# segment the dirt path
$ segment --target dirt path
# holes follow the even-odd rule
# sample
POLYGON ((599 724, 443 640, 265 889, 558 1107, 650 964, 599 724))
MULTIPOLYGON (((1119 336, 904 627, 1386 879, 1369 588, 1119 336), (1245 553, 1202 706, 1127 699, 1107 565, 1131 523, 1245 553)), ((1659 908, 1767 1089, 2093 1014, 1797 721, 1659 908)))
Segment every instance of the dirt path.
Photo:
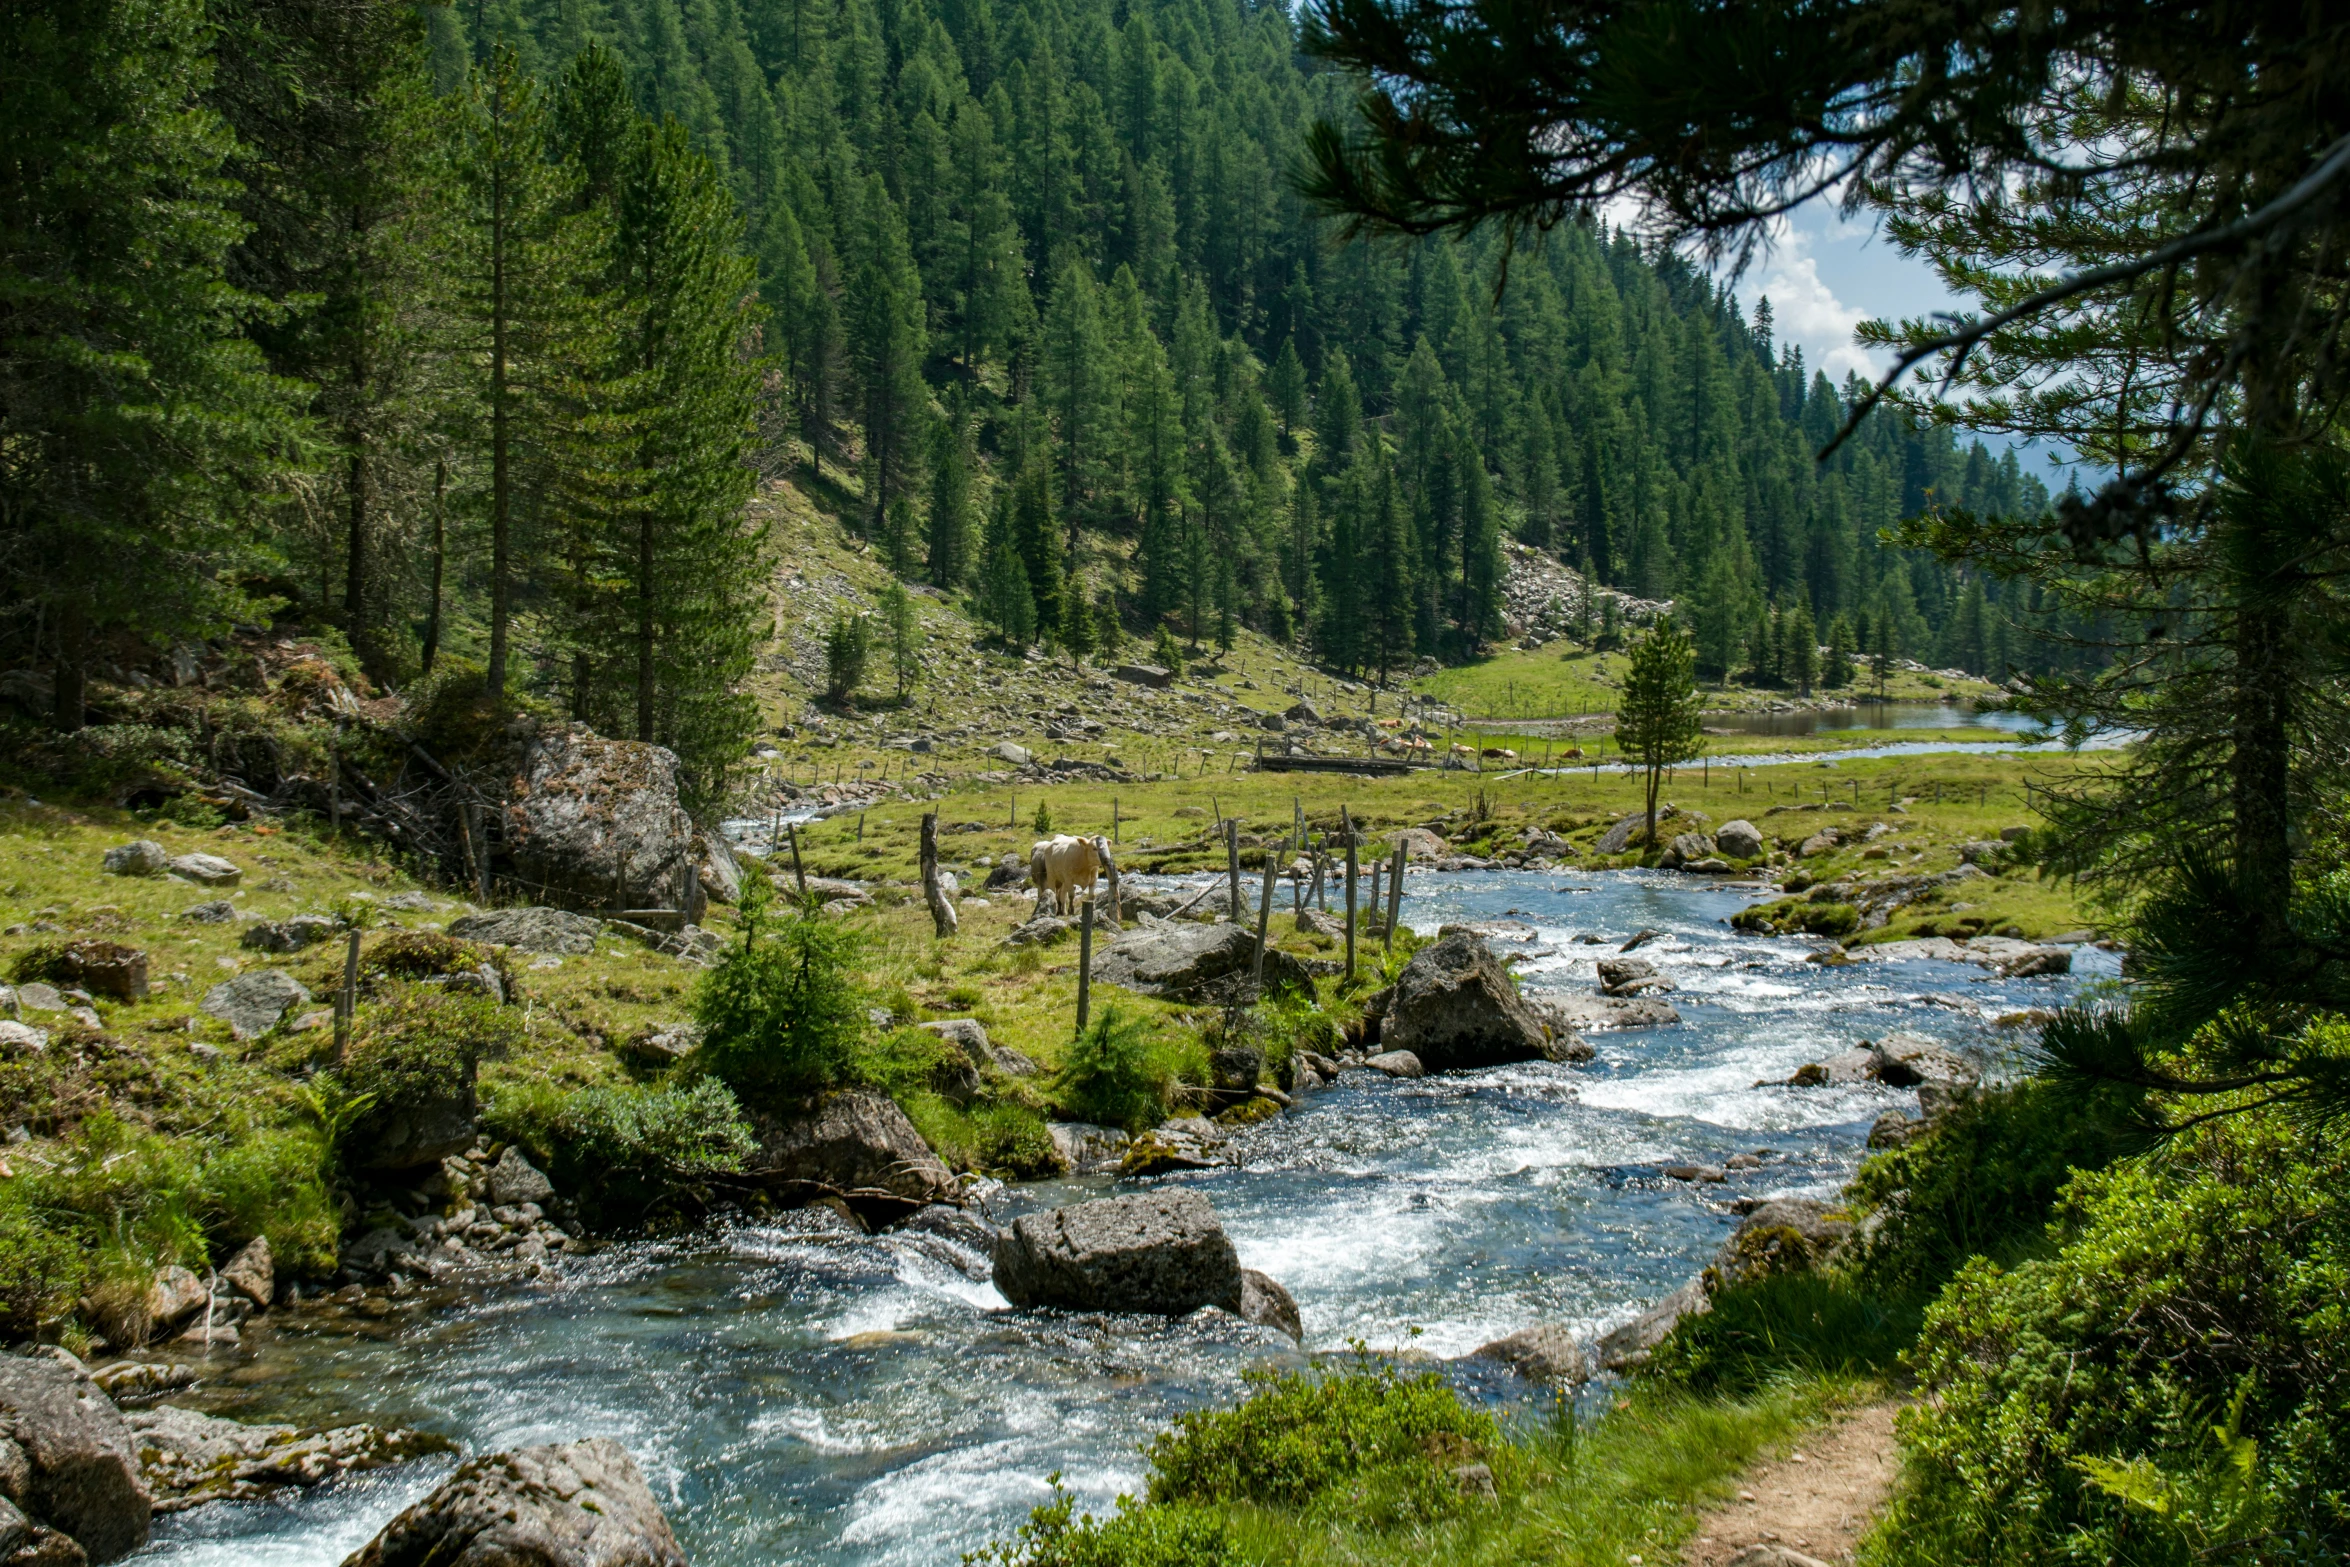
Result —
POLYGON ((1898 1462, 1893 1427, 1897 1402, 1868 1405, 1808 1434, 1785 1457, 1759 1463, 1742 1476, 1734 1499, 1704 1515, 1684 1551, 1685 1567, 1724 1567, 1753 1545, 1775 1545, 1833 1565, 1851 1562, 1855 1545, 1891 1488, 1898 1462))

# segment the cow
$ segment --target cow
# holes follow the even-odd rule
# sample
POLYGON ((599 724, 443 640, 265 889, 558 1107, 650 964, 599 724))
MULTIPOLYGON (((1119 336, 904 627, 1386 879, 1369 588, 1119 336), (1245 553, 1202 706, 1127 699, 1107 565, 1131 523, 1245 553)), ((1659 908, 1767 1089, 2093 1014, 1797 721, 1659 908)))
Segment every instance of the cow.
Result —
POLYGON ((1030 860, 1030 882, 1038 890, 1040 913, 1046 898, 1051 897, 1054 910, 1065 916, 1074 915, 1078 896, 1091 896, 1096 879, 1106 871, 1115 872, 1106 838, 1060 835, 1034 843, 1030 860))

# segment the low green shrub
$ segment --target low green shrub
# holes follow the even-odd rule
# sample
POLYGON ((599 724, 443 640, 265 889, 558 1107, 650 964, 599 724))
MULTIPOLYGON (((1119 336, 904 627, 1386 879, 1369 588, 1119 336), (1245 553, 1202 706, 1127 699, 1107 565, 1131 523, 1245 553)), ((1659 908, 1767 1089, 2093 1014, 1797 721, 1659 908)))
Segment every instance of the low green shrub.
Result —
POLYGON ((2044 1245, 2044 1231, 2059 1192, 2077 1170, 2103 1168, 2134 1145, 2132 1103, 2119 1097, 2085 1098, 2037 1078, 1982 1091, 1958 1103, 1909 1145, 1869 1156, 1847 1189, 1846 1200, 1864 1219, 1863 1234, 1870 1237, 1857 1253, 1852 1271, 1868 1289, 1888 1297, 1924 1299, 1976 1255, 2008 1262, 2044 1245))
POLYGON ((2338 1140, 2266 1112, 2182 1132, 2160 1155, 2078 1175, 2065 1192, 2058 1249, 2005 1270, 1987 1258, 1967 1263, 1928 1315, 1915 1358, 1925 1396, 1903 1422, 1907 1483, 1866 1558, 1882 1567, 1952 1563, 2293 1563, 2341 1560, 2350 1547, 2350 1218, 2350 1161, 2338 1140))
POLYGON ((493 1076, 484 1086, 483 1126, 494 1135, 521 1145, 562 1190, 573 1194, 593 1222, 642 1215, 700 1180, 737 1170, 757 1144, 732 1093, 714 1078, 675 1084, 567 1088, 541 1080, 523 1081, 493 1076))
POLYGON ((1684 1316, 1652 1354, 1647 1374, 1706 1395, 1743 1394, 1790 1374, 1849 1377, 1887 1374, 1914 1342, 1924 1313, 1918 1305, 1872 1295, 1847 1278, 1816 1272, 1788 1272, 1718 1290, 1705 1314, 1684 1316))
POLYGON ((857 1046, 867 1026, 866 999, 856 971, 865 940, 846 920, 794 905, 777 917, 763 876, 745 879, 741 911, 742 935, 698 983, 692 1008, 705 1037, 693 1060, 698 1069, 718 1078, 751 1107, 840 1085, 852 1076, 857 1046))
POLYGON ((1862 916, 1855 906, 1844 903, 1816 903, 1804 898, 1784 898, 1770 903, 1751 906, 1733 915, 1731 923, 1735 929, 1758 934, 1809 934, 1837 939, 1859 931, 1862 916))
POLYGON ((1146 1026, 1110 1005, 1072 1044, 1052 1084, 1058 1104, 1072 1119, 1120 1127, 1135 1133, 1157 1122, 1163 1113, 1164 1089, 1170 1075, 1153 1050, 1146 1026))
POLYGON ((336 1115, 338 1156, 358 1155, 361 1161, 411 1112, 457 1100, 471 1107, 479 1065, 517 1052, 528 1036, 520 1012, 477 993, 454 993, 437 987, 403 986, 359 1011, 348 1056, 326 1077, 343 1113, 336 1115))
POLYGON ((70 1310, 86 1284, 88 1264, 83 1243, 47 1225, 26 1201, 21 1182, 0 1183, 0 1339, 30 1336, 43 1324, 70 1310))
POLYGON ((1116 1511, 1104 1520, 1074 1512, 1074 1498, 1060 1485, 1057 1473, 1051 1478, 1056 1500, 1036 1509, 1011 1542, 999 1542, 961 1557, 966 1567, 1256 1567, 1256 1557, 1240 1553, 1225 1522, 1213 1514, 1190 1508, 1136 1505, 1122 1496, 1116 1511))
POLYGON ((1292 1508, 1305 1508, 1329 1491, 1368 1474, 1401 1466, 1437 1472, 1453 1494, 1459 1489, 1442 1470, 1499 1446, 1502 1434, 1491 1416, 1468 1408, 1433 1371, 1410 1374, 1364 1355, 1350 1368, 1302 1372, 1254 1370, 1246 1374, 1251 1393, 1235 1408, 1183 1414, 1146 1449, 1151 1463, 1148 1497, 1154 1503, 1243 1501, 1292 1508))
MULTIPOLYGON (((362 983, 373 986, 386 981, 413 981, 440 975, 477 970, 485 964, 498 973, 509 998, 515 996, 515 980, 505 950, 467 941, 438 932, 417 930, 391 930, 364 946, 357 975, 362 983)), ((341 959, 339 949, 334 963, 339 976, 341 959)))

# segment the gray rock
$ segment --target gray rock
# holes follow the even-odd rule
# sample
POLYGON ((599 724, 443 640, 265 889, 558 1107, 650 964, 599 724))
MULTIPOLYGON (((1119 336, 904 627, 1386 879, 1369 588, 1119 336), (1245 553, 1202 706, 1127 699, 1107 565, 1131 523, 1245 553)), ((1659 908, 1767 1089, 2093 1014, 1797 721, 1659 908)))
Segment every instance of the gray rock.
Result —
POLYGON ((1566 1059, 1570 1035, 1561 1040, 1523 997, 1481 937, 1458 930, 1415 952, 1393 986, 1378 999, 1382 1018, 1379 1040, 1384 1049, 1413 1052, 1430 1071, 1460 1070, 1514 1061, 1566 1059))
POLYGON ((670 751, 647 743, 598 737, 582 724, 544 726, 527 742, 513 796, 505 806, 503 838, 520 876, 551 890, 554 902, 594 908, 677 908, 688 864, 701 863, 706 878, 724 873, 712 863, 707 835, 699 834, 678 799, 676 758, 670 751))
POLYGON ((1020 947, 1048 945, 1072 934, 1077 928, 1075 922, 1048 913, 1037 916, 1015 927, 1004 939, 1002 944, 1007 947, 1020 947))
POLYGON ((1733 860, 1748 860, 1759 858, 1764 852, 1766 845, 1762 834, 1752 823, 1742 819, 1734 819, 1715 831, 1712 844, 1724 856, 1733 860))
POLYGON ((544 1203, 554 1196, 554 1188, 550 1180, 525 1157, 519 1147, 509 1144, 487 1174, 486 1189, 490 1202, 497 1206, 511 1206, 526 1203, 544 1203))
POLYGON ((1789 1085, 1798 1087, 1841 1086, 1875 1080, 1878 1074, 1879 1058, 1875 1050, 1865 1044, 1819 1062, 1804 1064, 1788 1081, 1789 1085))
POLYGON ((1827 1562, 1776 1543, 1761 1542, 1746 1547, 1725 1563, 1723 1567, 1828 1567, 1827 1562))
POLYGON ((1711 1271, 1720 1285, 1734 1285, 1782 1273, 1813 1271, 1828 1262, 1853 1234, 1852 1221, 1836 1214, 1827 1203, 1808 1198, 1784 1197, 1767 1200, 1745 1216, 1717 1254, 1711 1271))
POLYGON ((1998 971, 2005 977, 2035 977, 2070 973, 2073 955, 2066 947, 2047 944, 1998 964, 1998 971))
POLYGON ((1242 1277, 1236 1254, 1208 1200, 1191 1190, 1167 1190, 1077 1204, 1020 1217, 997 1243, 994 1271, 995 1286, 1017 1308, 1048 1306, 1080 1311, 1145 1312, 1179 1317, 1207 1304, 1242 1305, 1242 1277))
POLYGON ((356 1425, 305 1433, 291 1425, 249 1424, 164 1404, 126 1417, 137 1445, 143 1477, 160 1512, 173 1512, 215 1501, 260 1499, 289 1487, 311 1487, 342 1475, 381 1467, 426 1453, 449 1450, 447 1440, 417 1432, 356 1425))
POLYGON ((220 1279, 236 1295, 246 1300, 257 1310, 267 1310, 274 1297, 274 1262, 271 1250, 265 1237, 255 1236, 220 1271, 220 1279))
POLYGON ((1035 758, 1034 751, 1009 740, 997 743, 989 749, 989 754, 1013 767, 1024 767, 1032 764, 1035 758))
POLYGON ((1629 956, 1618 956, 1600 960, 1596 967, 1603 995, 1624 998, 1645 994, 1671 992, 1675 986, 1647 960, 1629 956))
POLYGON ((622 1053, 656 1065, 673 1064, 684 1059, 700 1046, 703 1031, 690 1022, 645 1025, 622 1045, 622 1053))
POLYGON ((241 879, 242 871, 238 866, 221 857, 202 853, 191 853, 174 857, 167 862, 167 869, 173 875, 198 884, 211 887, 235 886, 241 879))
POLYGON ((1121 1129, 1084 1123, 1056 1123, 1049 1124, 1048 1131, 1060 1162, 1071 1174, 1093 1174, 1117 1169, 1129 1145, 1129 1135, 1121 1129))
POLYGON ((105 851, 102 862, 104 873, 124 876, 149 877, 163 874, 169 861, 168 853, 162 845, 152 840, 139 839, 105 851))
POLYGON ((746 1172, 788 1199, 836 1196, 882 1208, 916 1207, 956 1198, 956 1179, 889 1096, 871 1089, 850 1089, 824 1095, 791 1114, 758 1116, 759 1149, 746 1160, 746 1172))
POLYGON ((1673 836, 1659 860, 1660 867, 1667 869, 1680 868, 1710 858, 1714 846, 1710 838, 1699 832, 1686 832, 1673 836))
POLYGON ((1905 1146, 1926 1128, 1899 1110, 1888 1110, 1878 1117, 1872 1126, 1865 1145, 1872 1150, 1893 1149, 1905 1146))
POLYGON ((1970 1088, 1980 1081, 1980 1072, 1974 1064, 1947 1047, 1927 1037, 1906 1031, 1893 1033, 1875 1045, 1877 1079, 1890 1087, 1905 1088, 1930 1084, 1946 1090, 1970 1088))
POLYGON ((0 1059, 27 1053, 37 1054, 45 1050, 51 1036, 49 1031, 11 1020, 0 1022, 0 1059))
POLYGON ((274 954, 282 954, 301 951, 330 939, 338 929, 338 922, 330 917, 319 915, 298 915, 284 921, 258 921, 247 927, 240 937, 240 945, 246 948, 274 954))
POLYGON ((211 987, 201 1004, 203 1011, 229 1024, 236 1038, 241 1040, 259 1037, 278 1025, 294 1008, 307 1005, 312 999, 307 989, 282 970, 266 970, 245 974, 211 987))
MULTIPOLYGON (((1095 955, 1094 980, 1153 996, 1201 998, 1220 991, 1245 986, 1254 957, 1254 931, 1236 924, 1210 926, 1178 921, 1125 933, 1095 955)), ((1268 992, 1308 988, 1311 977, 1296 959, 1270 946, 1264 956, 1263 983, 1268 992)))
POLYGON ((26 1483, 15 1499, 30 1519, 71 1537, 93 1563, 111 1562, 136 1550, 147 1542, 152 1503, 140 1475, 131 1435, 119 1412, 86 1374, 52 1359, 0 1355, 0 1429, 24 1455, 26 1483))
POLYGON ((1117 679, 1158 689, 1166 689, 1173 685, 1172 671, 1158 666, 1138 663, 1119 666, 1113 671, 1117 679))
POLYGON ((1419 1078, 1425 1075, 1425 1067, 1420 1057, 1411 1051, 1397 1049, 1379 1052, 1366 1058, 1363 1065, 1393 1078, 1419 1078))
POLYGON ((1266 712, 1258 715, 1257 723, 1265 732, 1278 733, 1286 732, 1287 722, 1282 714, 1275 712, 1266 712))
POLYGON ((1497 1497, 1498 1493, 1495 1477, 1489 1465, 1481 1462, 1473 1462, 1451 1467, 1447 1472, 1463 1494, 1491 1498, 1497 1497))
POLYGON ((972 1017, 924 1022, 914 1026, 938 1035, 959 1047, 974 1067, 983 1073, 992 1069, 1012 1076, 1031 1077, 1041 1072, 1037 1063, 1019 1051, 994 1044, 981 1023, 972 1017))
POLYGON ((1569 1328, 1556 1324, 1540 1324, 1488 1343, 1471 1352, 1474 1357, 1504 1363, 1530 1381, 1578 1385, 1590 1376, 1590 1359, 1569 1328))
POLYGON ((1594 845, 1594 852, 1601 855, 1618 855, 1629 851, 1636 837, 1643 836, 1646 830, 1646 817, 1644 813, 1621 818, 1604 831, 1594 845))
POLYGON ((1302 1343, 1302 1319, 1294 1299, 1284 1286, 1259 1271, 1245 1268, 1241 1270, 1241 1288, 1235 1314, 1253 1324, 1277 1329, 1302 1343))
POLYGON ((388 909, 409 912, 437 912, 441 905, 424 891, 412 889, 395 894, 385 899, 383 906, 388 909))
POLYGON ((1692 1279, 1631 1321, 1601 1337, 1596 1347, 1596 1358, 1602 1370, 1624 1372, 1645 1364, 1654 1348, 1663 1341, 1683 1316, 1709 1313, 1712 1304, 1702 1279, 1692 1279))
POLYGON ((1215 1088, 1229 1092, 1242 1092, 1253 1089, 1262 1073, 1264 1061, 1263 1051, 1253 1046, 1240 1045, 1216 1049, 1210 1053, 1211 1082, 1215 1088))
POLYGON ((0 1494, 0 1560, 7 1560, 33 1538, 36 1528, 18 1507, 4 1494, 0 1494))
POLYGON ((1286 710, 1284 716, 1290 721, 1319 726, 1325 723, 1326 719, 1320 710, 1309 699, 1301 699, 1286 710))
POLYGON ((525 907, 499 910, 457 918, 447 926, 448 934, 463 939, 530 952, 564 955, 585 955, 593 953, 604 922, 591 916, 549 907, 525 907))
MULTIPOLYGON (((1655 995, 1621 998, 1577 993, 1541 997, 1543 1007, 1558 1027, 1600 1030, 1656 1027, 1680 1023, 1680 1014, 1670 1003, 1655 995)), ((1592 1047, 1580 1045, 1580 1053, 1570 1052, 1568 1059, 1587 1059, 1592 1047)))
POLYGON ((347 1559, 344 1567, 686 1567, 686 1558, 669 1524, 626 1449, 608 1438, 594 1438, 572 1444, 523 1448, 465 1462, 432 1493, 394 1518, 369 1544, 347 1559))
POLYGON ((17 1001, 22 1009, 43 1012, 56 1012, 66 1010, 68 1003, 64 995, 53 986, 44 982, 29 982, 17 988, 17 1001))
POLYGON ((226 923, 234 919, 236 913, 235 906, 227 900, 212 900, 191 906, 180 913, 178 918, 192 923, 205 924, 215 924, 226 923))

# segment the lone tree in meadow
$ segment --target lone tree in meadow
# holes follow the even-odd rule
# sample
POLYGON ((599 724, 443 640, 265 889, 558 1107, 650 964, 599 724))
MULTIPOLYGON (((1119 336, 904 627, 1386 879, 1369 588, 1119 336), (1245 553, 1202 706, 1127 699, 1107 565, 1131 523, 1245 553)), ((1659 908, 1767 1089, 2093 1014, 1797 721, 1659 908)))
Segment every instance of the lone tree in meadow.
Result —
POLYGON ((1667 619, 1631 648, 1629 668, 1617 714, 1616 737, 1621 752, 1639 761, 1645 772, 1646 841, 1655 844, 1658 794, 1664 769, 1697 757, 1703 744, 1693 642, 1678 623, 1667 619))

